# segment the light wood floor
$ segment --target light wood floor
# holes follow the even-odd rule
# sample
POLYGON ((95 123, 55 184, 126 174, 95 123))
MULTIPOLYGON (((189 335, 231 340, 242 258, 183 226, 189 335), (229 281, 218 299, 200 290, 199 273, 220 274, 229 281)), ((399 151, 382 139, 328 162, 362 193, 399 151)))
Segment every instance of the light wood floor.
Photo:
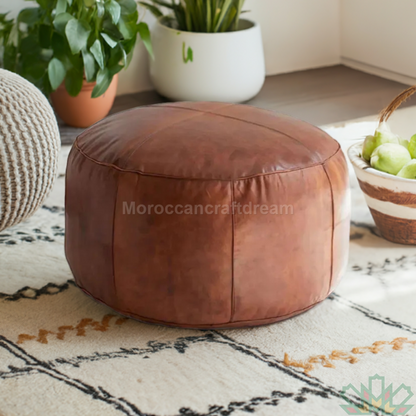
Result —
MULTIPOLYGON (((379 113, 397 94, 407 87, 406 85, 361 72, 341 65, 268 77, 260 93, 252 100, 246 103, 251 105, 290 115, 304 120, 316 125, 326 125, 379 113)), ((114 113, 138 106, 163 102, 167 101, 152 90, 140 93, 125 95, 117 97, 111 113, 114 113)), ((71 144, 75 138, 82 130, 66 126, 60 123, 63 144, 71 144)), ((416 105, 416 96, 407 101, 403 106, 416 105)))

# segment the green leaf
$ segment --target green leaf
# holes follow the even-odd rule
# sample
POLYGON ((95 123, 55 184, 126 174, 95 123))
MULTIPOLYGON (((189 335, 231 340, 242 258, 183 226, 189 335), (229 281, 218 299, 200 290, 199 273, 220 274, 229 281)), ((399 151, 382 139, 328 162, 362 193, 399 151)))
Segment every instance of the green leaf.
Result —
POLYGON ((66 58, 66 59, 69 63, 69 59, 66 55, 67 49, 69 53, 69 49, 64 38, 56 32, 54 32, 52 36, 51 42, 51 46, 55 57, 56 57, 62 61, 66 58))
POLYGON ((116 25, 113 24, 109 18, 108 20, 104 20, 103 24, 103 28, 104 32, 110 35, 113 39, 122 40, 123 38, 123 36, 116 25))
MULTIPOLYGON (((161 6, 164 7, 168 8, 173 9, 177 8, 178 6, 173 3, 175 2, 169 3, 168 2, 161 0, 152 0, 152 2, 161 6)), ((182 6, 179 7, 183 8, 182 6)))
POLYGON ((9 45, 4 48, 3 59, 3 64, 4 68, 10 71, 15 72, 16 72, 17 51, 16 47, 12 45, 9 45))
POLYGON ((107 11, 108 11, 112 18, 113 23, 116 24, 117 24, 120 18, 121 12, 121 7, 115 0, 111 0, 105 4, 105 7, 107 11))
POLYGON ((51 47, 52 27, 48 25, 42 24, 39 27, 39 43, 41 47, 45 49, 49 49, 51 47))
POLYGON ((70 62, 72 66, 73 67, 79 71, 83 72, 83 68, 84 68, 82 55, 79 53, 74 55, 70 53, 69 48, 67 50, 67 54, 68 54, 67 58, 70 62))
POLYGON ((216 32, 218 32, 221 25, 232 3, 232 0, 225 0, 222 6, 222 9, 218 17, 214 30, 216 32))
POLYGON ((131 53, 127 55, 127 59, 126 61, 125 68, 126 70, 129 66, 132 60, 133 55, 132 51, 131 53))
POLYGON ((95 65, 95 61, 93 56, 91 53, 84 49, 82 52, 85 74, 87 82, 91 82, 94 80, 96 68, 95 65))
POLYGON ((40 51, 40 49, 39 40, 37 36, 33 35, 28 35, 21 40, 19 47, 19 51, 22 55, 23 58, 28 55, 38 55, 40 51))
POLYGON ((124 67, 121 65, 116 65, 116 66, 109 68, 109 69, 111 76, 113 76, 120 72, 124 67))
POLYGON ((83 82, 83 73, 74 68, 71 68, 67 73, 66 75, 65 82, 66 89, 69 94, 74 97, 78 95, 82 88, 83 82))
POLYGON ((40 89, 45 96, 49 96, 52 92, 52 88, 50 85, 49 78, 47 74, 47 73, 42 76, 42 77, 35 85, 40 89))
POLYGON ((136 38, 135 38, 131 40, 123 43, 123 48, 122 46, 123 51, 127 54, 127 56, 125 60, 125 68, 127 69, 129 66, 131 62, 133 54, 133 49, 135 45, 136 41, 136 38))
POLYGON ((66 12, 67 6, 67 0, 58 0, 57 3, 55 10, 56 11, 56 15, 66 12))
POLYGON ((207 32, 211 32, 212 30, 212 22, 211 5, 211 0, 209 0, 207 1, 206 18, 206 28, 207 32))
POLYGON ((120 18, 119 22, 118 27, 124 39, 129 40, 127 39, 132 39, 137 33, 137 28, 136 21, 130 20, 131 21, 126 21, 122 18, 120 18))
POLYGON ((113 76, 108 68, 103 68, 105 69, 100 69, 97 74, 97 81, 96 85, 93 90, 91 96, 92 98, 96 98, 104 94, 107 90, 111 83, 113 76))
POLYGON ((105 33, 101 33, 101 35, 109 46, 112 48, 114 48, 118 43, 108 35, 105 33))
POLYGON ((30 26, 36 23, 39 19, 39 10, 41 10, 37 7, 35 8, 28 8, 21 10, 21 11, 18 16, 18 21, 24 23, 25 23, 30 26))
POLYGON ((135 1, 133 0, 118 0, 118 3, 121 7, 121 14, 124 15, 129 15, 133 13, 137 10, 137 5, 135 1))
POLYGON ((90 49, 90 51, 94 57, 98 64, 101 69, 105 68, 104 67, 104 59, 101 42, 97 39, 93 44, 90 49))
POLYGON ((65 29, 68 22, 72 19, 73 19, 73 16, 68 13, 62 13, 57 15, 56 14, 55 20, 54 18, 53 24, 57 32, 61 34, 61 35, 65 35, 65 29))
POLYGON ((139 4, 146 8, 157 18, 158 18, 164 15, 163 14, 159 9, 159 8, 151 4, 144 2, 139 2, 139 4))
POLYGON ((72 54, 78 54, 82 49, 86 47, 88 38, 91 31, 90 27, 86 21, 73 18, 67 24, 65 28, 65 32, 72 54))
POLYGON ((137 25, 138 34, 139 33, 142 40, 148 52, 152 58, 154 58, 151 40, 150 33, 147 23, 141 22, 137 25))
POLYGON ((55 58, 54 58, 49 62, 48 69, 48 74, 50 83, 53 90, 56 90, 61 84, 64 81, 66 73, 66 70, 63 64, 59 59, 55 58))
POLYGON ((125 41, 122 42, 122 46, 126 53, 129 54, 130 54, 135 46, 137 37, 135 37, 129 40, 125 41))
POLYGON ((7 43, 8 46, 11 45, 15 47, 17 47, 19 43, 19 31, 18 26, 20 25, 16 22, 13 26, 10 32, 7 43))
POLYGON ((109 68, 118 65, 124 58, 125 53, 126 53, 120 43, 115 48, 111 50, 111 53, 106 66, 109 68))
POLYGON ((193 51, 191 47, 188 47, 186 51, 186 43, 184 42, 183 41, 182 48, 183 61, 185 64, 189 62, 193 62, 193 51))
POLYGON ((67 70, 74 68, 82 72, 83 70, 83 60, 80 54, 73 55, 70 50, 68 43, 64 37, 60 35, 55 31, 52 36, 51 45, 53 51, 54 57, 57 57, 65 66, 67 70))
POLYGON ((37 2, 40 6, 43 9, 47 10, 48 8, 52 8, 53 4, 53 0, 37 0, 37 2))
POLYGON ((126 66, 127 65, 127 61, 128 57, 123 47, 121 47, 122 56, 123 64, 122 66, 126 66))
POLYGON ((105 8, 103 4, 99 2, 97 4, 96 2, 97 12, 97 17, 99 18, 103 17, 105 12, 105 8))
POLYGON ((84 3, 86 7, 92 7, 96 2, 96 0, 84 0, 84 3))
POLYGON ((33 54, 32 56, 28 57, 21 62, 19 69, 19 74, 31 82, 37 84, 44 75, 47 69, 47 64, 36 58, 33 54))

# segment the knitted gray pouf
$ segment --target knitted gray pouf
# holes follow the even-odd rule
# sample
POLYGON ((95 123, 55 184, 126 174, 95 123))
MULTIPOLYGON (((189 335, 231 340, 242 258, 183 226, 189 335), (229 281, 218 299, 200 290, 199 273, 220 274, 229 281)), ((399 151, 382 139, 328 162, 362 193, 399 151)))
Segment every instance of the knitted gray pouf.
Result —
POLYGON ((32 84, 18 75, 5 70, 0 70, 0 231, 17 223, 28 217, 39 207, 51 188, 57 172, 58 157, 60 146, 60 137, 55 115, 48 101, 42 93, 32 84))

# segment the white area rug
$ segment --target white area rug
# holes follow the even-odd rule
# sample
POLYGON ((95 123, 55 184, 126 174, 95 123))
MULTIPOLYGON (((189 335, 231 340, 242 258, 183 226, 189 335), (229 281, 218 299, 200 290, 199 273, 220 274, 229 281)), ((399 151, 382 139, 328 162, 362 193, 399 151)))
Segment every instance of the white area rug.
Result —
MULTIPOLYGON (((68 148, 63 147, 59 178, 52 193, 42 209, 25 223, 0 233, 0 416, 134 415, 177 416, 277 415, 340 416, 348 414, 340 405, 348 403, 342 399, 344 386, 352 385, 347 395, 353 403, 360 404, 360 385, 369 385, 369 378, 377 374, 385 378, 385 388, 392 383, 398 394, 388 401, 392 414, 416 415, 416 407, 409 411, 402 407, 393 408, 397 403, 416 404, 416 397, 410 397, 410 389, 416 393, 416 248, 389 243, 379 237, 357 184, 353 181, 353 213, 348 271, 335 294, 310 312, 281 323, 254 329, 220 331, 203 331, 172 329, 142 324, 122 317, 87 297, 75 286, 64 256, 64 166, 68 148)), ((351 137, 363 136, 374 129, 374 124, 362 123, 328 130, 345 145, 351 137)), ((366 414, 384 414, 371 408, 366 414)), ((372 394, 379 395, 374 382, 372 394)), ((372 401, 371 390, 365 401, 372 401)))

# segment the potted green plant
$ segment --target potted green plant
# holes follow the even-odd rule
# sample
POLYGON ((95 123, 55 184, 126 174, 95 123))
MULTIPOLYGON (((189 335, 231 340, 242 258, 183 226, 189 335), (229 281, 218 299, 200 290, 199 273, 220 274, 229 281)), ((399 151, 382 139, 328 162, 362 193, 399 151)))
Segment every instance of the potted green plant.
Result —
POLYGON ((261 32, 259 24, 241 18, 244 0, 171 0, 171 2, 160 0, 147 0, 139 3, 147 8, 159 19, 152 30, 152 45, 155 57, 150 62, 151 77, 156 90, 162 95, 174 100, 191 101, 203 100, 214 101, 243 102, 255 96, 262 87, 265 77, 265 66, 261 32), (171 12, 167 15, 164 14, 165 7, 171 12))
POLYGON ((2 64, 4 68, 19 74, 33 83, 51 99, 57 113, 68 124, 79 127, 86 127, 105 117, 111 109, 116 93, 118 73, 130 63, 138 33, 151 53, 150 34, 147 25, 143 22, 138 22, 137 5, 134 0, 36 0, 38 6, 21 10, 15 21, 8 20, 6 15, 1 15, 0 26, 0 37, 3 45, 2 64))

